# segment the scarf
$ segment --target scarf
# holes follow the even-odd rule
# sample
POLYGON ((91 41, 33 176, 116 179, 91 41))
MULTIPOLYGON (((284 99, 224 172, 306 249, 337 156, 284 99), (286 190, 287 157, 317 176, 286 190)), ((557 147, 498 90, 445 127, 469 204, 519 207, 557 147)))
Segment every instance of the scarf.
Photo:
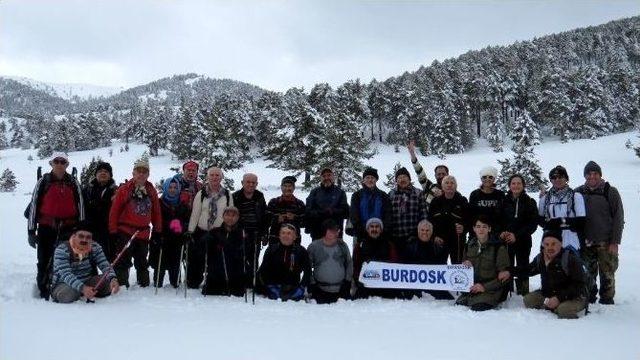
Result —
POLYGON ((222 186, 218 192, 214 191, 208 182, 205 187, 207 196, 209 200, 209 213, 208 224, 209 228, 212 228, 218 214, 218 206, 217 202, 220 198, 220 197, 224 196, 226 190, 222 186))
POLYGON ((163 188, 162 199, 163 202, 168 205, 175 206, 179 204, 180 198, 181 186, 179 181, 174 178, 164 181, 162 188, 163 188), (169 190, 171 183, 175 183, 177 186, 177 192, 174 196, 170 195, 169 190))

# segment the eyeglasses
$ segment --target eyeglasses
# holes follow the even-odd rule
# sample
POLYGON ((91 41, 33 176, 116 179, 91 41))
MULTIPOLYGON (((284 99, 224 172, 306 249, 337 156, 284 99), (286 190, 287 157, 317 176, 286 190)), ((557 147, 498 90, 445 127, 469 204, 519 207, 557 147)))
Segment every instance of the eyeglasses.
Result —
POLYGON ((494 177, 489 175, 486 175, 481 177, 482 180, 489 179, 494 179, 494 177))
POLYGON ((67 163, 67 161, 63 159, 54 159, 52 162, 55 164, 66 165, 67 163))

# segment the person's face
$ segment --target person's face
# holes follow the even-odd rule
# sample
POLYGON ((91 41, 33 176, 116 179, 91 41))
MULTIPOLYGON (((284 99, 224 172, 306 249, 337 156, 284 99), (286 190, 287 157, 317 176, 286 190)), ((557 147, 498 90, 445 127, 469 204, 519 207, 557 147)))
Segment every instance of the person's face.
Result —
POLYGON ((169 195, 173 197, 177 195, 178 193, 178 186, 175 182, 171 182, 169 186, 168 191, 169 195))
POLYGON ((378 238, 381 234, 382 232, 382 228, 380 224, 376 223, 371 223, 366 229, 366 230, 369 236, 374 239, 378 238))
POLYGON ((285 183, 281 185, 281 186, 282 195, 287 197, 292 195, 294 191, 295 187, 294 184, 290 183, 285 183))
POLYGON ((339 229, 327 229, 325 233, 324 240, 323 240, 326 245, 332 245, 336 243, 339 237, 340 231, 339 229))
POLYGON ((440 183, 444 177, 448 175, 448 173, 444 167, 439 167, 435 169, 434 174, 437 181, 438 182, 440 183))
POLYGON ((133 179, 136 183, 141 185, 145 183, 147 180, 149 176, 149 170, 145 168, 140 167, 134 169, 132 174, 133 178, 133 179))
POLYGON ((518 177, 514 177, 509 184, 509 188, 511 192, 515 195, 519 195, 523 192, 524 188, 522 181, 523 180, 518 177))
POLYGON ((110 173, 106 170, 105 169, 101 169, 96 172, 96 178, 98 182, 103 184, 107 182, 111 179, 110 173))
POLYGON ((197 176, 197 168, 193 166, 190 166, 184 169, 184 178, 188 181, 195 181, 197 176))
POLYGON ((444 179, 442 182, 442 188, 444 192, 449 193, 455 193, 457 185, 456 184, 452 179, 444 179))
POLYGON ((375 177, 371 175, 364 176, 363 183, 367 188, 372 189, 376 186, 376 183, 377 181, 375 177))
POLYGON ((560 175, 554 175, 550 177, 550 180, 554 188, 559 189, 563 188, 567 185, 568 181, 567 180, 564 176, 560 175))
POLYGON ((216 187, 220 185, 223 178, 221 170, 217 169, 212 169, 208 171, 207 175, 207 179, 208 181, 211 185, 216 187))
POLYGON ((588 186, 592 188, 593 188, 597 187, 600 183, 602 179, 601 175, 598 172, 594 171, 590 171, 585 177, 587 185, 588 186))
POLYGON ((331 186, 334 182, 334 176, 333 172, 332 172, 326 171, 328 172, 324 172, 321 176, 321 184, 326 187, 331 186))
POLYGON ((398 188, 403 189, 409 188, 410 180, 409 176, 402 174, 396 178, 396 182, 398 186, 398 188))
POLYGON ((244 177, 243 178, 242 183, 243 191, 246 193, 250 194, 254 192, 256 190, 258 182, 257 176, 253 175, 248 175, 244 177))
POLYGON ((558 255, 562 248, 562 242, 555 238, 551 237, 545 237, 543 240, 542 244, 544 253, 548 258, 553 258, 558 255))
POLYGON ((91 245, 93 237, 91 232, 81 230, 74 233, 71 237, 71 245, 75 252, 84 255, 89 253, 91 249, 91 245))
POLYGON ((479 221, 477 221, 474 226, 473 228, 477 238, 479 239, 483 239, 487 238, 491 228, 488 224, 483 223, 479 221))
POLYGON ((418 239, 423 242, 429 241, 432 235, 433 231, 431 227, 425 224, 423 224, 418 227, 418 239))
POLYGON ((293 229, 286 227, 282 227, 279 232, 279 237, 281 244, 286 245, 284 246, 289 246, 293 244, 296 238, 296 233, 293 229))
POLYGON ((223 220, 224 224, 231 227, 232 226, 236 225, 239 219, 239 214, 235 211, 225 211, 223 215, 223 220))
POLYGON ((483 175, 481 178, 481 182, 483 187, 491 187, 494 185, 495 179, 492 175, 483 175))
POLYGON ((61 173, 65 172, 69 164, 67 160, 63 158, 56 158, 52 160, 52 164, 51 164, 53 171, 57 173, 61 173))

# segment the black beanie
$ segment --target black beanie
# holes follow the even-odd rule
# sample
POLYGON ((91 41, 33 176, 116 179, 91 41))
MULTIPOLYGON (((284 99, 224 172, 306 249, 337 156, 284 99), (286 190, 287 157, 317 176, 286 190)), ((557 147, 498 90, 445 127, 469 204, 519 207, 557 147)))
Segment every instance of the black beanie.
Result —
POLYGON ((105 170, 109 172, 111 178, 113 178, 112 166, 107 162, 98 162, 96 166, 96 167, 94 175, 100 170, 105 170))
POLYGON ((602 175, 602 171, 600 166, 594 161, 590 161, 585 165, 584 172, 584 177, 585 177, 592 171, 598 172, 601 177, 602 175))
POLYGON ((560 242, 564 241, 562 239, 562 232, 558 230, 548 230, 544 231, 542 238, 543 239, 547 237, 552 237, 558 239, 560 242))
POLYGON ((370 168, 365 169, 362 176, 363 178, 363 180, 366 176, 370 175, 376 178, 376 180, 379 180, 379 176, 377 170, 377 169, 369 167, 370 168))
POLYGON ((296 181, 297 181, 296 177, 292 176, 285 176, 281 181, 281 185, 288 184, 286 183, 291 184, 295 186, 296 181))
POLYGON ((563 166, 559 165, 558 165, 551 170, 549 174, 549 178, 554 178, 552 177, 558 176, 563 177, 567 179, 568 182, 569 178, 567 171, 563 166))
POLYGON ((408 170, 404 167, 402 167, 396 171, 395 175, 395 179, 396 179, 401 175, 405 175, 410 178, 410 174, 408 170))
POLYGON ((85 220, 78 222, 73 228, 72 233, 74 233, 74 234, 79 231, 93 232, 93 230, 90 222, 86 220, 85 220))

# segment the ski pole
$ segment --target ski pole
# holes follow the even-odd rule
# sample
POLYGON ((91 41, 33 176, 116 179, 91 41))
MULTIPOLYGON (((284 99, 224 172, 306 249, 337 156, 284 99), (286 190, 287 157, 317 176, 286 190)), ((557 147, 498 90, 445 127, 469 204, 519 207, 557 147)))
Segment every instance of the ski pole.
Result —
POLYGON ((45 286, 43 286, 46 290, 46 295, 45 300, 49 302, 51 290, 51 282, 53 261, 55 253, 55 249, 60 242, 61 229, 62 225, 60 221, 56 220, 56 238, 53 246, 54 250, 48 260, 45 275, 43 281, 45 286))
POLYGON ((189 249, 189 244, 190 240, 186 243, 185 250, 186 253, 184 267, 185 267, 184 280, 184 296, 185 300, 187 298, 188 272, 189 249))
POLYGON ((204 278, 203 291, 203 295, 206 297, 208 289, 208 265, 209 245, 209 241, 208 237, 203 237, 205 241, 205 261, 204 278))
POLYGON ((162 261, 163 249, 162 245, 161 244, 160 250, 158 264, 156 275, 155 288, 155 295, 157 295, 158 291, 160 273, 164 271, 161 268, 162 261))
MULTIPOLYGON (((184 243, 183 243, 180 248, 180 254, 178 270, 178 283, 179 285, 182 281, 182 267, 183 263, 184 247, 184 243)), ((178 295, 179 289, 179 287, 180 286, 176 287, 176 295, 178 295)))
POLYGON ((110 270, 113 270, 115 265, 120 261, 124 254, 138 234, 139 234, 140 230, 136 230, 127 242, 124 247, 117 256, 114 260, 109 266, 106 271, 103 272, 98 281, 94 287, 97 290, 102 286, 106 279, 109 274, 110 270))
POLYGON ((249 302, 248 301, 247 289, 246 274, 246 233, 243 228, 242 233, 242 243, 243 263, 243 279, 242 279, 244 291, 244 295, 245 303, 249 302))
POLYGON ((255 294, 256 290, 257 264, 257 242, 254 242, 253 267, 253 277, 252 281, 253 285, 252 294, 252 304, 255 305, 255 294))

